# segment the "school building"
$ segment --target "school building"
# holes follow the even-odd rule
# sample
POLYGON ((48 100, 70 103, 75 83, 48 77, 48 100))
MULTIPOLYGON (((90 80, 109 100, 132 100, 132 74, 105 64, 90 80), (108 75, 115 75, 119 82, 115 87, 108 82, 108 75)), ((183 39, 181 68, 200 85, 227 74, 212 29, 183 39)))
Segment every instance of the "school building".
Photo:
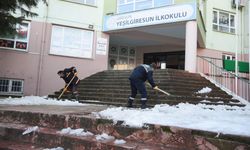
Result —
MULTIPOLYGON (((137 64, 156 62, 159 69, 173 68, 185 70, 191 72, 200 72, 206 74, 212 74, 217 77, 219 73, 211 72, 205 68, 209 67, 205 65, 204 60, 214 62, 218 67, 222 67, 223 59, 232 60, 238 60, 244 62, 249 62, 249 1, 245 0, 222 0, 218 1, 214 0, 47 0, 47 4, 39 3, 39 7, 32 9, 34 12, 38 13, 38 17, 32 18, 26 18, 23 24, 17 25, 18 36, 0 37, 0 62, 1 66, 0 79, 0 95, 37 95, 41 96, 50 94, 64 86, 63 82, 57 75, 57 71, 68 67, 75 66, 78 70, 79 78, 84 78, 98 72, 109 69, 118 70, 133 69, 137 64)), ((245 72, 242 76, 249 81, 249 73, 245 72)))

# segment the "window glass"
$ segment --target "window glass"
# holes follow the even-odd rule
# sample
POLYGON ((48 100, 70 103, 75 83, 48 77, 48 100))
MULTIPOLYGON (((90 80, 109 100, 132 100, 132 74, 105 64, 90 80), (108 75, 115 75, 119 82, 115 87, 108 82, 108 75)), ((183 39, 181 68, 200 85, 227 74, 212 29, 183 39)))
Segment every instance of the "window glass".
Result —
POLYGON ((214 10, 213 13, 213 30, 224 32, 231 33, 235 33, 235 15, 225 12, 218 11, 214 10))
POLYGON ((95 6, 96 4, 96 0, 86 0, 86 4, 95 6))
POLYGON ((172 4, 172 0, 154 0, 154 7, 158 7, 167 5, 171 5, 172 4))
POLYGON ((230 15, 230 25, 231 27, 235 27, 235 20, 234 15, 230 15))
POLYGON ((120 13, 130 12, 133 11, 133 6, 134 8, 133 4, 134 5, 133 3, 129 4, 119 6, 118 11, 120 13))
POLYGON ((217 12, 218 11, 213 11, 213 23, 217 23, 217 14, 218 16, 217 12))
POLYGON ((65 56, 79 57, 84 58, 92 58, 93 37, 93 31, 91 31, 80 29, 65 27, 57 26, 53 26, 52 29, 51 43, 50 54, 53 54, 65 56))
POLYGON ((22 92, 22 81, 17 81, 14 80, 12 81, 11 92, 22 92))
POLYGON ((220 25, 224 26, 229 27, 229 14, 221 12, 220 11, 219 24, 220 25))
POLYGON ((0 92, 8 92, 9 80, 0 79, 0 92))
POLYGON ((135 10, 139 10, 151 8, 152 6, 152 0, 145 0, 137 2, 135 4, 135 10))
POLYGON ((10 48, 20 50, 26 50, 28 47, 28 43, 29 27, 29 23, 24 23, 26 22, 19 24, 16 25, 16 35, 10 34, 3 36, 0 37, 0 47, 10 48))

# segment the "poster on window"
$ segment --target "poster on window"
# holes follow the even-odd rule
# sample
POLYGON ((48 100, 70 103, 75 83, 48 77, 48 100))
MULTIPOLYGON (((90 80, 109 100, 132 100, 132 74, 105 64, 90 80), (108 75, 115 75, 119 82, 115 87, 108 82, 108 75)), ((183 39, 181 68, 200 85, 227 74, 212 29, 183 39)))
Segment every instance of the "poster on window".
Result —
POLYGON ((97 41, 96 54, 101 55, 106 55, 107 51, 107 39, 103 38, 98 38, 97 41))
POLYGON ((51 45, 50 54, 54 54, 58 55, 75 57, 86 58, 92 58, 93 37, 93 31, 89 31, 85 30, 72 28, 66 27, 57 26, 53 26, 52 31, 51 45))

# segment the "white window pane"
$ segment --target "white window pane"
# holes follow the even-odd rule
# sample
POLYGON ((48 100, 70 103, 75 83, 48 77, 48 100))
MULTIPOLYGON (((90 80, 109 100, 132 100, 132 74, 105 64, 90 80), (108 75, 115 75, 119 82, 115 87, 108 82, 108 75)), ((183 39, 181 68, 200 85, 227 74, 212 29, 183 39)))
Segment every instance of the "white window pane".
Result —
POLYGON ((217 11, 213 11, 213 23, 218 23, 217 20, 218 15, 217 11))
POLYGON ((221 25, 229 27, 229 14, 227 13, 220 12, 219 15, 220 15, 219 18, 219 25, 221 25))
POLYGON ((173 3, 172 0, 154 0, 154 7, 158 7, 162 6, 171 5, 173 3))
POLYGON ((118 4, 120 5, 121 4, 125 4, 125 0, 118 0, 118 4))
POLYGON ((228 27, 220 26, 219 27, 219 31, 225 32, 229 32, 229 28, 228 27))
POLYGON ((96 4, 96 0, 86 0, 86 4, 95 6, 96 4))
POLYGON ((122 5, 118 7, 118 13, 123 13, 133 11, 133 3, 130 4, 122 5))
POLYGON ((230 15, 230 25, 231 27, 235 27, 235 19, 234 15, 230 15))
POLYGON ((144 0, 146 1, 136 2, 135 5, 135 10, 140 10, 145 9, 152 8, 152 0, 144 0))
POLYGON ((218 30, 218 25, 213 24, 213 28, 214 30, 218 30))

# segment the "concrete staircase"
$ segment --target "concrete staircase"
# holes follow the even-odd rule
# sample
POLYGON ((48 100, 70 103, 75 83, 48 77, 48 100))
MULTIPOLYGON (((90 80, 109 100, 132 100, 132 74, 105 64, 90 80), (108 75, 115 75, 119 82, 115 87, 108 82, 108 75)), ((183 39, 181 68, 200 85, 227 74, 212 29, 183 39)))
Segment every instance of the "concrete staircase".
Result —
POLYGON ((135 128, 122 125, 122 121, 115 122, 94 116, 89 110, 100 110, 102 106, 97 106, 90 105, 86 106, 75 107, 59 106, 0 106, 0 149, 9 150, 41 150, 47 148, 51 148, 62 147, 66 150, 146 150, 144 149, 153 150, 213 150, 218 149, 233 150, 240 149, 245 150, 250 149, 250 138, 248 137, 234 135, 222 134, 211 132, 181 128, 176 127, 147 124, 142 128, 135 128), (75 129, 81 128, 94 134, 93 135, 83 136, 79 136, 67 134, 60 134, 61 129, 68 127, 75 129), (97 140, 96 135, 100 134, 104 133, 114 137, 114 139, 102 140, 97 140), (34 126, 38 126, 38 130, 27 134, 22 134, 26 129, 34 126), (124 144, 114 144, 115 139, 122 139, 127 142, 124 144))
MULTIPOLYGON (((156 83, 162 90, 166 91, 172 95, 168 96, 160 92, 153 90, 151 87, 147 86, 148 96, 148 105, 152 107, 156 104, 167 104, 174 105, 180 103, 186 103, 186 102, 195 104, 200 103, 210 104, 217 105, 222 105, 245 106, 238 101, 239 100, 234 99, 229 95, 216 86, 206 79, 198 74, 193 73, 189 73, 185 71, 181 70, 169 69, 163 70, 155 70, 154 74, 154 78, 156 83), (208 87, 212 89, 211 93, 201 94, 196 93, 204 87, 208 87)), ((130 94, 130 87, 128 78, 132 70, 115 71, 109 70, 107 71, 99 72, 82 80, 79 88, 80 96, 79 101, 83 103, 107 104, 119 106, 123 106, 125 105, 130 94)), ((135 105, 140 105, 140 96, 139 92, 137 98, 135 101, 135 105)), ((60 93, 58 90, 54 95, 49 95, 49 97, 58 97, 60 93)), ((68 97, 65 93, 62 98, 65 99, 68 97)))

